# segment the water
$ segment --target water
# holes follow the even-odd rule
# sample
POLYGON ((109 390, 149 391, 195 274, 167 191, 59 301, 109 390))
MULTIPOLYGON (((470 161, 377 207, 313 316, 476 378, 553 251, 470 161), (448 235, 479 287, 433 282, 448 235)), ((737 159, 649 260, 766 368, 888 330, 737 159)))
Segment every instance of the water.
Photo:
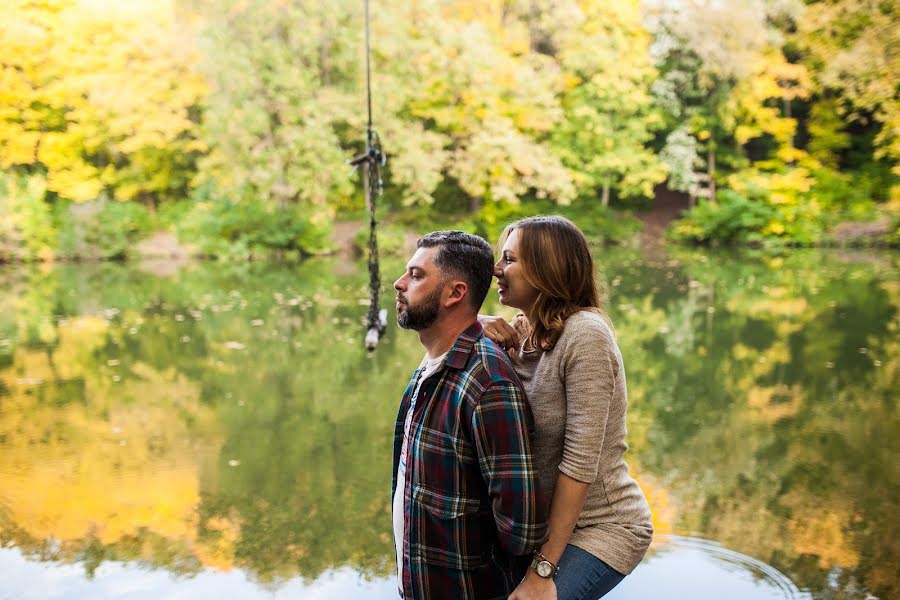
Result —
MULTIPOLYGON (((0 598, 395 598, 389 498, 391 439, 397 401, 422 352, 414 335, 391 327, 373 356, 361 349, 367 278, 364 265, 326 258, 297 264, 72 265, 6 268, 0 272, 0 598)), ((645 561, 609 598, 698 598, 895 598, 900 594, 897 507, 900 440, 896 403, 900 362, 898 256, 796 250, 780 256, 671 249, 663 256, 644 256, 633 250, 600 250, 629 385, 629 464, 651 502, 658 535, 645 561)), ((386 282, 402 270, 402 260, 382 264, 386 282)), ((498 310, 493 292, 485 310, 498 310)))

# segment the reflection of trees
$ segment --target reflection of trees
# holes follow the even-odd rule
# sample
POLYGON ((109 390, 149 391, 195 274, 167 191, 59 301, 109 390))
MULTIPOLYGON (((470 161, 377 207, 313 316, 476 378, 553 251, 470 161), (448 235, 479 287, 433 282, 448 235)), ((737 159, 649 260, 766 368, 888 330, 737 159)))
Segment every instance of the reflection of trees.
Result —
POLYGON ((892 393, 898 382, 898 295, 890 290, 891 270, 877 265, 834 265, 821 253, 797 253, 788 258, 714 259, 688 254, 679 257, 682 265, 643 266, 620 275, 625 282, 614 297, 613 314, 629 369, 632 421, 647 425, 646 442, 634 447, 644 469, 663 477, 676 506, 676 528, 696 532, 770 563, 823 597, 866 597, 861 588, 889 597, 898 591, 894 568, 900 558, 893 507, 897 492, 897 415, 892 393), (694 290, 710 290, 718 301, 709 312, 694 290), (659 290, 649 297, 643 288, 649 280, 659 290), (694 338, 684 332, 685 321, 692 323, 694 338))
POLYGON ((411 371, 420 352, 413 339, 392 355, 393 335, 384 340, 377 355, 366 356, 355 328, 349 338, 331 323, 339 311, 322 312, 308 324, 301 349, 287 352, 275 345, 257 344, 248 379, 246 373, 229 375, 226 386, 235 390, 234 396, 218 410, 228 433, 221 459, 222 463, 233 457, 241 462, 238 468, 221 467, 201 506, 202 519, 221 518, 239 522, 242 533, 235 547, 235 563, 249 568, 264 580, 297 574, 313 577, 326 568, 349 563, 370 573, 387 573, 393 564, 391 552, 389 490, 393 417, 398 391, 406 382, 397 375, 411 371), (391 364, 400 359, 403 368, 391 364))
MULTIPOLYGON (((388 333, 378 353, 369 357, 361 348, 363 276, 346 283, 335 278, 329 261, 311 261, 298 265, 203 265, 166 282, 113 264, 35 274, 14 291, 38 296, 30 311, 3 313, 0 326, 9 347, 9 364, 0 368, 3 409, 0 413, 0 499, 0 537, 40 559, 81 561, 90 572, 105 560, 137 560, 184 574, 205 567, 224 569, 241 566, 265 581, 297 575, 314 577, 327 568, 349 565, 369 573, 387 573, 393 563, 389 508, 391 438, 395 403, 421 351, 412 337, 397 345, 397 332, 388 333), (41 326, 50 332, 42 341, 32 333, 41 326)), ((22 300, 0 292, 2 305, 22 300)))
POLYGON ((52 350, 21 347, 16 350, 13 368, 0 371, 10 395, 3 397, 0 426, 3 451, 0 455, 0 487, 3 491, 0 512, 0 535, 36 556, 57 559, 82 559, 91 572, 104 557, 165 562, 178 570, 190 569, 191 546, 195 543, 198 457, 193 444, 201 442, 215 450, 217 431, 213 413, 199 403, 199 386, 179 376, 136 363, 140 378, 116 384, 92 366, 92 356, 107 334, 109 324, 98 317, 75 317, 59 328, 52 350), (28 374, 28 380, 16 379, 16 369, 28 374))
MULTIPOLYGON (((347 565, 369 574, 388 573, 393 563, 389 518, 390 444, 396 400, 421 352, 413 334, 391 328, 373 356, 360 349, 365 275, 335 276, 331 261, 311 261, 296 265, 198 265, 170 279, 158 279, 118 265, 63 267, 48 272, 22 271, 0 285, 0 333, 0 543, 13 543, 39 559, 81 561, 90 571, 105 560, 135 560, 181 573, 241 567, 267 583, 296 575, 313 578, 326 568, 347 565)), ((889 265, 834 265, 820 253, 796 253, 787 258, 679 254, 676 262, 651 264, 612 250, 604 257, 614 290, 611 309, 629 375, 629 458, 651 502, 658 531, 695 532, 771 564, 823 597, 854 597, 854 585, 888 598, 898 590, 892 567, 900 562, 893 508, 898 493, 895 390, 900 366, 898 291, 889 265)), ((400 265, 383 268, 387 281, 400 265)))

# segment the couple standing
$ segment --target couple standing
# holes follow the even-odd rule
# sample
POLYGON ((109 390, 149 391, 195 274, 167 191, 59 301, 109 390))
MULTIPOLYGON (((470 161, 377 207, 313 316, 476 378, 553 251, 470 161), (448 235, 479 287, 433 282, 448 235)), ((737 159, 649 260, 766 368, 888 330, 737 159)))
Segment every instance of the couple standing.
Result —
POLYGON ((400 406, 394 439, 393 522, 401 597, 411 599, 594 600, 606 594, 639 564, 651 540, 652 528, 649 506, 624 462, 626 394, 624 367, 611 324, 602 312, 590 248, 580 229, 562 217, 533 217, 510 224, 500 238, 501 256, 495 265, 491 246, 482 238, 458 231, 433 232, 421 238, 404 274, 396 281, 398 325, 416 331, 427 353, 407 386, 400 406), (523 311, 512 323, 477 314, 489 290, 492 274, 498 278, 500 303, 523 311))

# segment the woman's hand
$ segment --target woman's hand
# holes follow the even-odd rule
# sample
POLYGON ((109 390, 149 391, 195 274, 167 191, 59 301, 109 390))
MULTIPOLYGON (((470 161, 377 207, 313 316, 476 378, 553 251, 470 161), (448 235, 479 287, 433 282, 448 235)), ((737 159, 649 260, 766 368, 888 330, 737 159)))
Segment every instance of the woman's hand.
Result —
POLYGON ((501 317, 483 315, 479 315, 478 320, 482 324, 484 331, 484 335, 508 351, 515 350, 519 348, 519 336, 515 329, 506 321, 501 317))
POLYGON ((543 578, 539 576, 533 571, 529 569, 528 573, 509 597, 508 600, 556 600, 557 596, 557 591, 555 583, 552 578, 543 578))

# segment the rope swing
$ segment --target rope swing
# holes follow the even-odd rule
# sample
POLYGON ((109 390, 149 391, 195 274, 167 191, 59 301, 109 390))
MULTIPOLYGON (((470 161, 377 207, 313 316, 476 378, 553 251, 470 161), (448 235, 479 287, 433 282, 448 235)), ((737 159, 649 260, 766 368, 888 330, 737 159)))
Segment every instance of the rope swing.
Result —
POLYGON ((382 194, 383 184, 380 174, 380 168, 386 164, 386 156, 382 151, 379 135, 373 130, 372 122, 371 73, 370 64, 369 0, 365 0, 366 79, 368 114, 366 152, 348 161, 355 169, 361 169, 366 207, 369 213, 369 225, 368 262, 370 302, 366 320, 365 348, 370 351, 375 349, 381 336, 386 331, 387 317, 387 309, 379 309, 380 276, 376 229, 376 198, 382 194))

